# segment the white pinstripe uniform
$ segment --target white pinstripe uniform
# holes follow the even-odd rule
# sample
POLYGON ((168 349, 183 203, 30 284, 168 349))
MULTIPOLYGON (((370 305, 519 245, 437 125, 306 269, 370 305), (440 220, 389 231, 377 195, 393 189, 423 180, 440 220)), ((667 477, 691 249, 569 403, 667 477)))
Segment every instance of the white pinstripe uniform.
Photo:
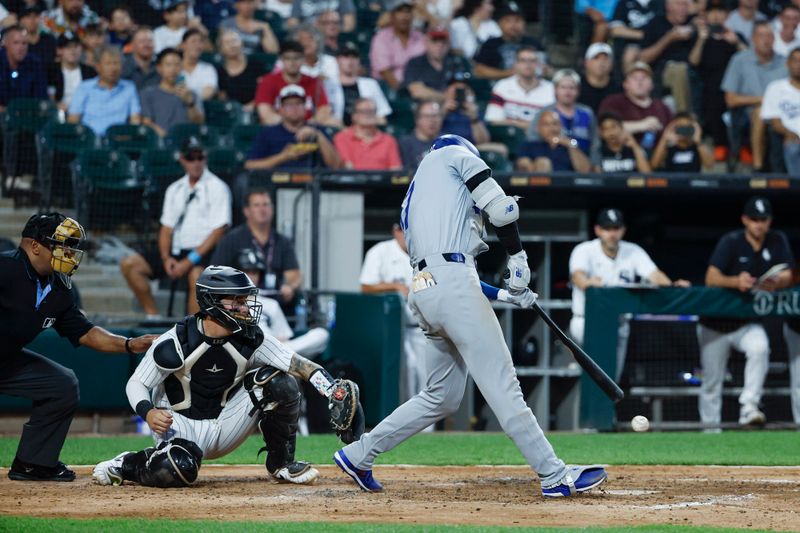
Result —
MULTIPOLYGON (((195 364, 211 345, 203 341, 191 354, 184 354, 184 365, 176 372, 165 370, 158 366, 153 355, 156 347, 163 342, 173 342, 179 351, 181 350, 174 326, 154 342, 130 378, 126 388, 129 401, 134 410, 141 400, 150 400, 155 407, 170 410, 173 416, 173 424, 165 435, 154 434, 156 444, 175 438, 182 438, 196 443, 203 451, 205 460, 225 456, 238 447, 252 433, 258 422, 258 413, 248 414, 254 406, 244 386, 240 387, 231 397, 227 398, 228 392, 241 382, 247 372, 268 365, 284 372, 288 371, 293 353, 271 335, 265 335, 262 343, 248 360, 242 356, 231 343, 226 342, 223 346, 236 364, 236 376, 222 397, 222 410, 216 419, 193 419, 176 412, 191 407, 192 393, 189 388, 192 372, 219 372, 215 365, 211 368, 195 368, 195 364), (164 382, 172 373, 182 383, 186 399, 175 405, 171 405, 165 390, 164 382)), ((261 387, 255 387, 253 391, 259 400, 263 397, 261 387)), ((198 330, 202 333, 202 319, 197 319, 198 330)))

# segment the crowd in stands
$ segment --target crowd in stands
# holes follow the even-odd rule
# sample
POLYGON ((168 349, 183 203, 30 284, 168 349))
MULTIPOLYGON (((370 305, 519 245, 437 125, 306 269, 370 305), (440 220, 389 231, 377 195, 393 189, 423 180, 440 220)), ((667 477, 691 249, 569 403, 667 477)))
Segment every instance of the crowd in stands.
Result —
POLYGON ((543 45, 555 39, 535 31, 533 6, 511 0, 340 0, 321 2, 303 0, 132 0, 126 3, 92 0, 5 0, 0 9, 4 45, 0 58, 0 111, 17 97, 52 99, 66 121, 84 123, 101 138, 112 124, 145 124, 165 139, 176 124, 195 123, 230 129, 207 119, 207 102, 230 101, 242 106, 243 116, 266 127, 250 146, 235 146, 247 154, 247 169, 328 167, 373 170, 414 169, 432 138, 441 133, 458 133, 507 163, 497 170, 554 171, 711 171, 717 162, 728 161, 728 169, 797 173, 800 167, 800 2, 792 0, 575 0, 579 62, 553 65, 543 45))

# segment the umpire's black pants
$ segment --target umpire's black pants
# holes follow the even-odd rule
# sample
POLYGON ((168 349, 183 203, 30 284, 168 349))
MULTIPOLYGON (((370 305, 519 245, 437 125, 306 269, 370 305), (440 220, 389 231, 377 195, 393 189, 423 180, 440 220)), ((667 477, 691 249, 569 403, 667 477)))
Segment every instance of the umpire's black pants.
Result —
POLYGON ((65 440, 74 414, 79 404, 79 392, 78 381, 73 371, 45 357, 23 348, 20 352, 0 355, 0 393, 27 398, 33 400, 32 413, 28 422, 24 425, 16 456, 22 462, 48 467, 55 467, 65 440))

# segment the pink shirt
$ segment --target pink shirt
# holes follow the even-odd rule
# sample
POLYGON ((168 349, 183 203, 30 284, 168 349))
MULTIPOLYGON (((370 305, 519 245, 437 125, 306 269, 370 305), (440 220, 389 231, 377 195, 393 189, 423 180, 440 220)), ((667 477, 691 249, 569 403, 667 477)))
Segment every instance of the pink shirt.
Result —
POLYGON ((372 77, 381 81, 380 71, 391 68, 397 81, 402 81, 405 66, 409 59, 425 53, 424 36, 416 30, 411 29, 406 47, 395 34, 390 26, 377 32, 372 39, 369 55, 372 77))
POLYGON ((397 143, 393 136, 380 131, 369 141, 357 137, 354 127, 349 127, 334 135, 334 146, 345 164, 355 170, 390 170, 402 168, 402 164, 397 143))

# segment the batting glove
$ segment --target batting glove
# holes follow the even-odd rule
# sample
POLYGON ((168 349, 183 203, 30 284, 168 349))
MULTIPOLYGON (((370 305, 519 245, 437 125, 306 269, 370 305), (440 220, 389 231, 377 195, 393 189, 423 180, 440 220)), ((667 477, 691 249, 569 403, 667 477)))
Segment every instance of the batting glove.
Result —
POLYGON ((503 302, 512 304, 522 309, 528 309, 533 307, 538 298, 538 294, 532 291, 528 287, 519 293, 513 294, 504 289, 500 289, 497 296, 497 300, 503 302))
POLYGON ((527 262, 528 258, 526 252, 523 250, 510 256, 507 264, 507 268, 504 274, 504 280, 510 293, 515 294, 520 293, 527 289, 530 282, 531 272, 527 262))

